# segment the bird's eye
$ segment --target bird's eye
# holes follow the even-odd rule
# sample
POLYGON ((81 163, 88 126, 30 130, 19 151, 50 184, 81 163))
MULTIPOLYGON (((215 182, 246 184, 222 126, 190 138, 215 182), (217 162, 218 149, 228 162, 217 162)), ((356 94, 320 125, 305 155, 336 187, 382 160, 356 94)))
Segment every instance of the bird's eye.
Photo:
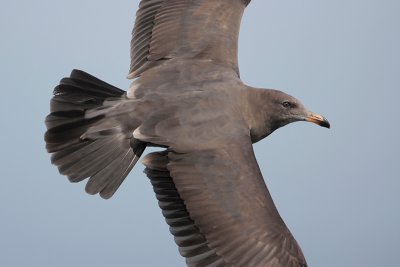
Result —
POLYGON ((292 106, 292 104, 288 101, 284 101, 282 104, 283 107, 287 108, 291 108, 292 106))

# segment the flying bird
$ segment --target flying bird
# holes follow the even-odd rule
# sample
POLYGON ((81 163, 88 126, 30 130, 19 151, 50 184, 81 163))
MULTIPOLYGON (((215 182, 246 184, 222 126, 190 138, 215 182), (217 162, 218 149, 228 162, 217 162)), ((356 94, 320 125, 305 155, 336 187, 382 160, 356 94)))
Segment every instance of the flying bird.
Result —
POLYGON ((88 194, 97 194, 106 199, 111 198, 148 146, 160 147, 161 151, 148 154, 142 161, 145 166, 145 171, 153 186, 160 207, 181 254, 185 258, 188 266, 197 267, 237 266, 256 267, 307 267, 303 253, 279 214, 264 181, 255 157, 252 144, 266 137, 280 127, 296 121, 307 121, 329 128, 329 123, 323 116, 310 112, 299 100, 278 90, 255 88, 243 84, 240 78, 238 64, 238 36, 242 15, 250 0, 141 0, 137 14, 131 44, 131 64, 128 77, 133 80, 128 90, 124 91, 79 70, 73 70, 70 76, 61 80, 52 97, 50 112, 45 121, 47 128, 45 135, 46 148, 60 173, 67 176, 71 182, 79 182, 87 179, 86 190, 88 194))

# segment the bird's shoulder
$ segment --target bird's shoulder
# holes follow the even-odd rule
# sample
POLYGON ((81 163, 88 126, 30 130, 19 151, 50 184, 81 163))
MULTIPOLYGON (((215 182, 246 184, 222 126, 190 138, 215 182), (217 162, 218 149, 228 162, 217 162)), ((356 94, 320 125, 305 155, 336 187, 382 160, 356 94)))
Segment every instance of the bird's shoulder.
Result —
MULTIPOLYGON (((237 73, 230 68, 209 59, 200 60, 196 59, 172 59, 162 65, 148 70, 133 82, 127 93, 128 97, 133 98, 143 98, 147 96, 156 94, 165 95, 170 100, 172 96, 177 96, 189 92, 202 92, 209 91, 209 94, 216 95, 224 91, 228 94, 235 94, 237 90, 245 88, 237 73)), ((204 93, 197 95, 205 95, 204 93)))

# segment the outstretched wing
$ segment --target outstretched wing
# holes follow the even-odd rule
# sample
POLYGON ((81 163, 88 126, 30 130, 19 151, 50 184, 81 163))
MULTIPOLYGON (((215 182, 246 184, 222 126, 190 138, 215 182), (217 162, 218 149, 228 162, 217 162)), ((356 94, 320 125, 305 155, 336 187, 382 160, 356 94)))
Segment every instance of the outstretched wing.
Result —
POLYGON ((181 252, 187 259, 189 266, 258 266, 281 267, 303 267, 307 266, 300 248, 281 218, 266 187, 255 158, 249 137, 244 137, 237 140, 230 140, 216 149, 199 150, 186 153, 176 153, 170 150, 168 154, 161 154, 157 157, 153 156, 144 161, 147 167, 161 172, 148 172, 155 188, 159 187, 157 192, 163 212, 171 226, 171 231, 175 236, 181 252), (173 181, 174 188, 166 183, 162 186, 163 181, 173 181))
POLYGON ((131 66, 128 78, 135 78, 148 69, 172 58, 196 58, 209 59, 233 68, 238 74, 237 54, 238 36, 241 18, 245 7, 251 0, 141 0, 132 35, 131 48, 131 66))
POLYGON ((185 205, 178 192, 167 168, 168 160, 167 151, 162 152, 154 152, 149 154, 144 158, 143 162, 146 166, 145 172, 150 179, 160 207, 172 234, 175 236, 175 242, 179 247, 179 251, 182 256, 186 258, 186 262, 189 267, 222 267, 228 265, 221 256, 217 255, 215 251, 208 244, 207 240, 195 223, 190 217, 185 205))

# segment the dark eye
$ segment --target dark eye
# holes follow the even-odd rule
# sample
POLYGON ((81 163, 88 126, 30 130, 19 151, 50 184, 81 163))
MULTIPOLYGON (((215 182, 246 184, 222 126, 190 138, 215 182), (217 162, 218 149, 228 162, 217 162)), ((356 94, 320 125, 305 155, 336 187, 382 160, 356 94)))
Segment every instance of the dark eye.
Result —
POLYGON ((284 101, 282 104, 283 107, 287 108, 291 108, 294 106, 288 101, 284 101))

